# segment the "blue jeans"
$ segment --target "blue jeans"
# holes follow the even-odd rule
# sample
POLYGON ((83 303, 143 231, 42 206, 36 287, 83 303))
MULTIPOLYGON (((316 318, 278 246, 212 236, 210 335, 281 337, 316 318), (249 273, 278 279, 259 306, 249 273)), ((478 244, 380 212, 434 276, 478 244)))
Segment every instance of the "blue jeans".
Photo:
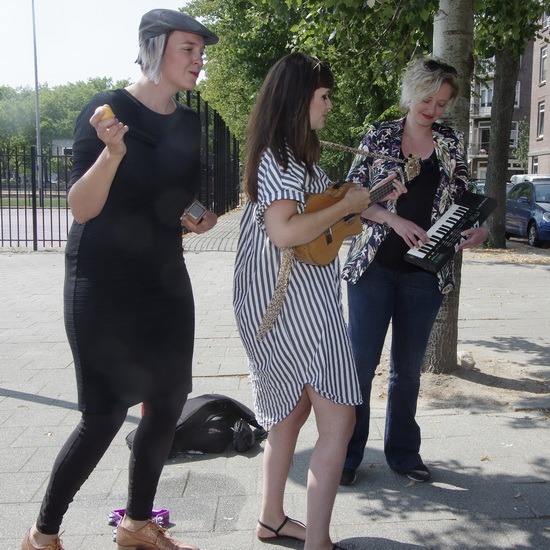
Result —
POLYGON ((345 467, 356 469, 362 461, 369 433, 370 409, 370 397, 373 378, 380 359, 390 320, 392 321, 392 336, 390 360, 390 372, 384 440, 384 451, 388 465, 397 472, 404 473, 422 462, 419 452, 421 436, 419 427, 415 420, 417 401, 419 392, 421 367, 431 330, 443 298, 438 289, 437 277, 427 272, 406 273, 383 267, 373 261, 356 284, 348 284, 349 331, 364 403, 356 407, 356 426, 348 447, 345 467))

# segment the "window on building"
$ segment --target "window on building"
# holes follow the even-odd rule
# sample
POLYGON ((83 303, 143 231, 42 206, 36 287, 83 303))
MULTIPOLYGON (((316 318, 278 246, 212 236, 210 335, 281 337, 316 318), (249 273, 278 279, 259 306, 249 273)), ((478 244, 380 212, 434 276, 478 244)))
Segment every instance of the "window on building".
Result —
POLYGON ((490 121, 480 121, 478 128, 478 154, 487 154, 489 149, 490 131, 490 121))
POLYGON ((532 157, 532 166, 531 173, 534 174, 538 174, 539 160, 537 156, 533 156, 535 157, 532 157))
POLYGON ((477 166, 477 175, 478 179, 486 179, 487 169, 487 162, 485 161, 480 161, 477 166))
POLYGON ((510 138, 510 147, 517 148, 518 144, 519 124, 517 121, 512 121, 512 124, 510 138))
POLYGON ((548 47, 544 45, 541 49, 540 57, 539 76, 539 84, 545 84, 546 82, 547 73, 548 51, 548 47))
POLYGON ((514 102, 514 108, 517 109, 520 107, 520 96, 521 82, 517 80, 516 84, 514 102))
POLYGON ((480 109, 490 109, 492 105, 493 89, 493 84, 492 82, 480 88, 480 109))
POLYGON ((481 62, 481 68, 483 73, 489 74, 494 73, 494 71, 496 60, 495 56, 493 56, 488 58, 484 58, 481 62))
POLYGON ((537 137, 541 139, 544 135, 544 122, 545 106, 545 102, 540 102, 538 105, 537 131, 537 137))
POLYGON ((544 12, 542 20, 542 26, 543 30, 548 28, 550 24, 550 13, 548 12, 544 12))

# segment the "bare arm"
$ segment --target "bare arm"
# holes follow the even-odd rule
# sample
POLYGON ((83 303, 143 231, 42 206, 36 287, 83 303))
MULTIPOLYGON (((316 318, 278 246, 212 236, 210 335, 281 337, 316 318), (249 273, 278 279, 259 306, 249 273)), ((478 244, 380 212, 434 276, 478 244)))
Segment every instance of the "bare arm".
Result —
POLYGON ((112 183, 121 161, 126 153, 126 146, 124 142, 124 136, 128 130, 128 127, 119 122, 116 118, 111 117, 101 120, 104 113, 103 108, 99 107, 90 119, 90 123, 96 130, 99 138, 104 142, 106 146, 95 162, 89 169, 70 189, 68 197, 69 205, 74 218, 79 223, 84 223, 97 216, 103 208, 107 199, 112 183))
MULTIPOLYGON (((294 246, 309 243, 330 227, 349 214, 365 213, 371 204, 370 193, 365 187, 355 186, 348 191, 343 199, 327 208, 315 212, 298 214, 296 210, 296 201, 290 200, 279 200, 272 203, 266 210, 264 216, 268 235, 271 241, 280 248, 294 246)), ((396 200, 403 193, 407 192, 405 185, 393 174, 378 184, 374 189, 396 179, 392 190, 383 200, 396 200)))
POLYGON ((342 200, 326 208, 315 212, 298 214, 296 210, 296 201, 287 199, 274 201, 266 210, 264 214, 267 233, 272 243, 281 248, 295 246, 310 242, 320 235, 324 231, 349 214, 358 213, 365 209, 370 203, 370 192, 365 188, 358 186, 350 189, 342 200))

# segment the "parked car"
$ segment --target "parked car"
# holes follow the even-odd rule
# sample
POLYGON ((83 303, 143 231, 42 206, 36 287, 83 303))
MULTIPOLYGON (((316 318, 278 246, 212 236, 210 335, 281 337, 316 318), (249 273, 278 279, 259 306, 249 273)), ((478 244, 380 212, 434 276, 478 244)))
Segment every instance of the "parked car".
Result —
POLYGON ((514 185, 507 195, 506 204, 506 216, 505 225, 506 237, 514 236, 527 237, 530 246, 538 246, 544 241, 550 241, 550 174, 548 175, 526 175, 523 181, 514 185))
POLYGON ((466 182, 466 188, 469 192, 476 193, 482 193, 484 188, 485 180, 483 179, 468 179, 466 182))
MULTIPOLYGON (((483 195, 486 194, 485 191, 485 180, 469 180, 468 184, 472 192, 483 195)), ((506 185, 506 195, 513 185, 509 182, 507 182, 506 185)))

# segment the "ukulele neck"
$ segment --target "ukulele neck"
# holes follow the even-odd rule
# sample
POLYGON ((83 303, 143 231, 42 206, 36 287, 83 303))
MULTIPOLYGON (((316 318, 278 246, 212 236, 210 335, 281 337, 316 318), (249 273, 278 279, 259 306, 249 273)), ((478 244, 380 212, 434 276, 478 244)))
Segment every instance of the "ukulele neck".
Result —
MULTIPOLYGON (((385 184, 375 189, 370 191, 371 199, 371 203, 376 203, 381 202, 382 199, 391 192, 393 188, 393 184, 394 180, 391 180, 385 184)), ((402 180, 403 184, 407 183, 403 172, 399 170, 398 177, 402 180)))

